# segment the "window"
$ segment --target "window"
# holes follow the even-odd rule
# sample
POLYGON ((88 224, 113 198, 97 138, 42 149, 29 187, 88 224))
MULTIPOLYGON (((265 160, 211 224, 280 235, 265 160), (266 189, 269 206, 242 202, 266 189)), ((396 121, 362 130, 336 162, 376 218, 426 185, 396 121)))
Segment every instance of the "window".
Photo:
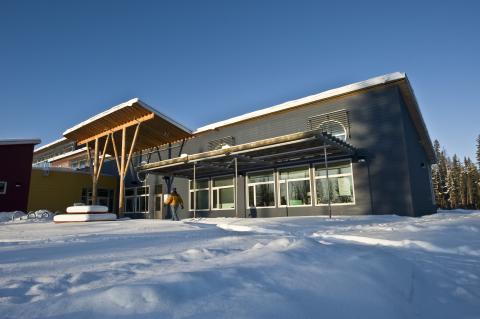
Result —
POLYGON ((7 186, 7 182, 5 181, 0 181, 0 194, 6 194, 7 186))
POLYGON ((248 180, 247 184, 248 190, 247 194, 248 198, 248 207, 275 207, 275 184, 273 172, 259 172, 257 173, 252 173, 248 175, 248 180))
POLYGON ((214 140, 208 142, 208 149, 211 150, 216 150, 221 149, 225 147, 229 147, 235 145, 235 138, 231 136, 227 136, 222 138, 214 140))
POLYGON ((125 188, 125 209, 126 213, 149 213, 149 186, 143 186, 139 187, 125 188))
POLYGON ((196 180, 196 186, 195 188, 192 179, 189 183, 189 209, 194 211, 194 204, 196 210, 209 210, 209 180, 196 180), (194 194, 196 194, 196 202, 194 203, 194 194))
POLYGON ((279 171, 279 198, 281 206, 302 206, 311 205, 310 178, 310 171, 308 167, 298 167, 294 168, 284 169, 279 171))
POLYGON ((212 209, 231 209, 235 208, 234 193, 234 185, 232 177, 226 177, 224 178, 218 178, 212 180, 212 209))
POLYGON ((330 199, 332 204, 349 204, 354 203, 354 188, 351 162, 339 162, 328 164, 329 183, 329 192, 327 188, 327 172, 324 164, 315 165, 316 205, 328 204, 328 193, 330 193, 330 199))
POLYGON ((346 130, 345 128, 340 122, 332 120, 328 120, 328 121, 323 122, 319 125, 319 129, 320 129, 324 132, 326 132, 340 139, 345 140, 346 140, 346 130))
POLYGON ((86 167, 88 167, 87 162, 88 161, 84 159, 82 160, 76 160, 70 161, 70 168, 75 169, 82 169, 86 167))
MULTIPOLYGON (((112 189, 106 189, 101 188, 97 189, 97 201, 98 205, 103 205, 109 207, 109 211, 113 213, 113 207, 114 193, 112 189)), ((90 188, 83 188, 82 191, 81 202, 86 204, 88 205, 92 205, 92 189, 90 188)))

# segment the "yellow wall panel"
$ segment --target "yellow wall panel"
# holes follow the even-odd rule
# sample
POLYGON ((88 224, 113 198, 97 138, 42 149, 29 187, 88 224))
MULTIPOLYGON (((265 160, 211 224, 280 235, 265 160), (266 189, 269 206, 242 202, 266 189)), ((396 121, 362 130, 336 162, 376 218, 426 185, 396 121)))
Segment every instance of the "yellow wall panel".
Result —
MULTIPOLYGON (((41 209, 46 209, 53 212, 58 211, 65 212, 66 207, 70 206, 77 202, 81 202, 82 192, 82 188, 92 188, 92 179, 89 173, 85 172, 57 169, 53 168, 46 170, 39 168, 33 168, 31 178, 28 206, 28 211, 33 211, 41 209)), ((101 175, 98 184, 98 188, 114 189, 114 204, 117 197, 118 181, 118 176, 101 175)))

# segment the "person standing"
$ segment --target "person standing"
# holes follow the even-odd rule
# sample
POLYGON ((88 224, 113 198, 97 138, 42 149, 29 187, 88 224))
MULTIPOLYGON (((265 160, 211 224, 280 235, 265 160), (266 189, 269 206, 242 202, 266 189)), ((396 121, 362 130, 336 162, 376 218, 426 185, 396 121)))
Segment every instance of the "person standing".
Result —
POLYGON ((168 197, 166 204, 170 206, 172 214, 172 220, 175 221, 179 221, 179 218, 177 214, 178 209, 179 205, 182 209, 184 208, 183 201, 183 200, 179 194, 177 192, 175 187, 169 195, 169 199, 168 197))

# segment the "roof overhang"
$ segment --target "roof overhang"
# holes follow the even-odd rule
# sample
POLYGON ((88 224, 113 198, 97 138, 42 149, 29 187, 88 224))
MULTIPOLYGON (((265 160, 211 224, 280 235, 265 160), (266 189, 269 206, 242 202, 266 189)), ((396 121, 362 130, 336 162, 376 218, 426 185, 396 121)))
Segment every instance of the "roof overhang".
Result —
MULTIPOLYGON (((126 135, 127 144, 131 143, 137 124, 141 124, 141 129, 133 151, 135 152, 161 145, 172 143, 176 141, 191 137, 191 131, 177 122, 165 115, 159 112, 137 98, 136 98, 111 108, 90 118, 67 130, 63 134, 65 138, 76 141, 80 145, 86 144, 97 139, 105 139, 108 135, 117 133, 117 143, 119 143, 121 131, 125 129, 127 133, 126 135)), ((111 154, 111 147, 109 151, 111 154)))
POLYGON ((216 176, 233 173, 235 168, 234 161, 236 157, 238 172, 242 172, 293 165, 315 161, 322 162, 325 156, 324 149, 326 149, 328 159, 345 158, 350 158, 357 155, 357 150, 346 142, 320 130, 301 132, 247 143, 211 151, 184 156, 143 165, 136 168, 139 173, 152 173, 192 178, 194 166, 197 178, 216 176))

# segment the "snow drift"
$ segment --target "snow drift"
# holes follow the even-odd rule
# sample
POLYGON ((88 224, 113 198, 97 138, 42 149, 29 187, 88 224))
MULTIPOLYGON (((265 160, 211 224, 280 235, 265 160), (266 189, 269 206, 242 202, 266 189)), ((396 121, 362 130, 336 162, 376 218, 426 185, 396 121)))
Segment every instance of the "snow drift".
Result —
POLYGON ((478 318, 480 311, 480 212, 457 211, 418 218, 391 216, 270 218, 266 219, 240 219, 230 218, 186 220, 181 222, 154 220, 136 220, 74 224, 0 222, 0 313, 2 318, 291 318, 478 318))

